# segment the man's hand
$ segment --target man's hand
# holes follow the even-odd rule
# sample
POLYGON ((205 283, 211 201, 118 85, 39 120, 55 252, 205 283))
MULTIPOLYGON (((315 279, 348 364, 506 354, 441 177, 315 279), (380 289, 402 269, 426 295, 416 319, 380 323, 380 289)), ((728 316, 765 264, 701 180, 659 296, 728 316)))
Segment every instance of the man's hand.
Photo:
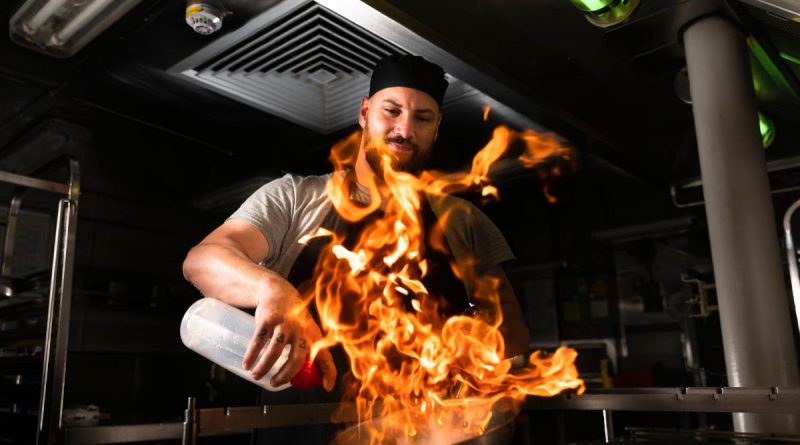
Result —
MULTIPOLYGON (((267 288, 263 296, 259 298, 255 313, 256 329, 243 360, 244 370, 251 370, 253 376, 256 380, 261 379, 273 366, 286 346, 290 344, 290 353, 287 361, 273 377, 270 384, 276 387, 289 382, 297 373, 309 357, 310 348, 313 343, 321 338, 321 330, 306 309, 299 309, 302 303, 295 288, 284 280, 277 277, 267 288), (263 348, 265 354, 258 358, 263 348)), ((322 374, 323 386, 328 391, 332 390, 336 379, 336 370, 329 350, 320 350, 315 361, 322 374)))

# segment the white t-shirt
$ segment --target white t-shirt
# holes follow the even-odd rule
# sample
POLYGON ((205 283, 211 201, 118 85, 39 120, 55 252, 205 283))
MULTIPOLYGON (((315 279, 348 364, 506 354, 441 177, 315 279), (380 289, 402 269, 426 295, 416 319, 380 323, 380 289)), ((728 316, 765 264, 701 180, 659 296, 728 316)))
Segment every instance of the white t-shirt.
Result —
MULTIPOLYGON (((288 276, 295 261, 305 246, 297 241, 303 236, 313 233, 318 229, 333 207, 325 191, 326 183, 332 174, 317 176, 301 176, 288 174, 264 185, 251 195, 229 218, 244 220, 252 224, 263 234, 269 245, 269 252, 262 265, 284 277, 288 276)), ((449 246, 465 278, 485 273, 491 267, 515 259, 513 253, 499 230, 485 214, 468 201, 452 196, 430 196, 429 202, 434 213, 440 218, 444 212, 449 211, 445 233, 449 246), (464 266, 473 263, 467 258, 474 258, 474 267, 464 266)), ((363 189, 356 192, 352 198, 359 201, 368 200, 370 195, 363 189)), ((465 279, 465 283, 471 283, 472 279, 465 279)))

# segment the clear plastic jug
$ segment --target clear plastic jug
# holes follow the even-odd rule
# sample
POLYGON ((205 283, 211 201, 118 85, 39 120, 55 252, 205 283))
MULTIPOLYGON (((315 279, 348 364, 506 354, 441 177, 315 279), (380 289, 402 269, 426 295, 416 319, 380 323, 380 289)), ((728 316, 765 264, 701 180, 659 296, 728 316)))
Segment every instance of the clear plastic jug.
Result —
POLYGON ((186 346, 227 370, 245 379, 270 391, 279 391, 294 386, 303 389, 321 385, 321 378, 315 365, 308 360, 291 382, 277 387, 270 384, 272 378, 288 359, 291 346, 287 344, 272 368, 260 380, 255 380, 250 372, 242 369, 242 360, 255 330, 255 321, 253 316, 239 309, 213 298, 203 298, 195 302, 186 312, 180 325, 180 336, 186 346))

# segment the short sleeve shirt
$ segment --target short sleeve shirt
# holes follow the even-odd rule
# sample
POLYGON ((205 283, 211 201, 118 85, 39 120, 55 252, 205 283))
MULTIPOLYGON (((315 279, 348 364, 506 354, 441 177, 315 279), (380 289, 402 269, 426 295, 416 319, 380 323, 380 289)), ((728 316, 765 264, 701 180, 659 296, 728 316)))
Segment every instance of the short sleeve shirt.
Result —
MULTIPOLYGON (((262 186, 247 199, 228 219, 246 220, 262 233, 269 245, 268 254, 261 264, 286 278, 304 246, 298 242, 302 236, 313 233, 319 228, 332 207, 325 191, 325 186, 331 174, 316 176, 301 176, 288 174, 262 186)), ((429 202, 438 219, 445 218, 444 231, 450 248, 460 268, 472 263, 468 259, 474 259, 474 267, 468 268, 477 275, 485 273, 492 267, 514 259, 513 253, 499 230, 485 214, 468 201, 453 196, 430 196, 429 202)))

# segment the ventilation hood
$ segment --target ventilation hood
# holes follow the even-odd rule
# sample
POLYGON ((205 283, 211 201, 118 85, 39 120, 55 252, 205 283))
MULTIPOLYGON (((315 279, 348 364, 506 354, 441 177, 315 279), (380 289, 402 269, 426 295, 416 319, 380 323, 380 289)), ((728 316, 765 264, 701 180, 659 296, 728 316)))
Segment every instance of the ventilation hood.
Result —
POLYGON ((491 106, 493 115, 515 126, 543 130, 541 126, 527 117, 535 107, 510 88, 507 80, 499 81, 496 73, 491 76, 439 45, 410 28, 423 29, 409 18, 383 1, 377 6, 357 0, 285 0, 253 18, 239 29, 222 37, 170 68, 169 72, 203 87, 266 112, 283 118, 323 134, 328 134, 355 124, 361 97, 367 95, 371 69, 378 60, 387 55, 409 53, 422 56, 442 66, 450 83, 443 107, 475 108, 475 116, 480 116, 484 105, 491 106))

